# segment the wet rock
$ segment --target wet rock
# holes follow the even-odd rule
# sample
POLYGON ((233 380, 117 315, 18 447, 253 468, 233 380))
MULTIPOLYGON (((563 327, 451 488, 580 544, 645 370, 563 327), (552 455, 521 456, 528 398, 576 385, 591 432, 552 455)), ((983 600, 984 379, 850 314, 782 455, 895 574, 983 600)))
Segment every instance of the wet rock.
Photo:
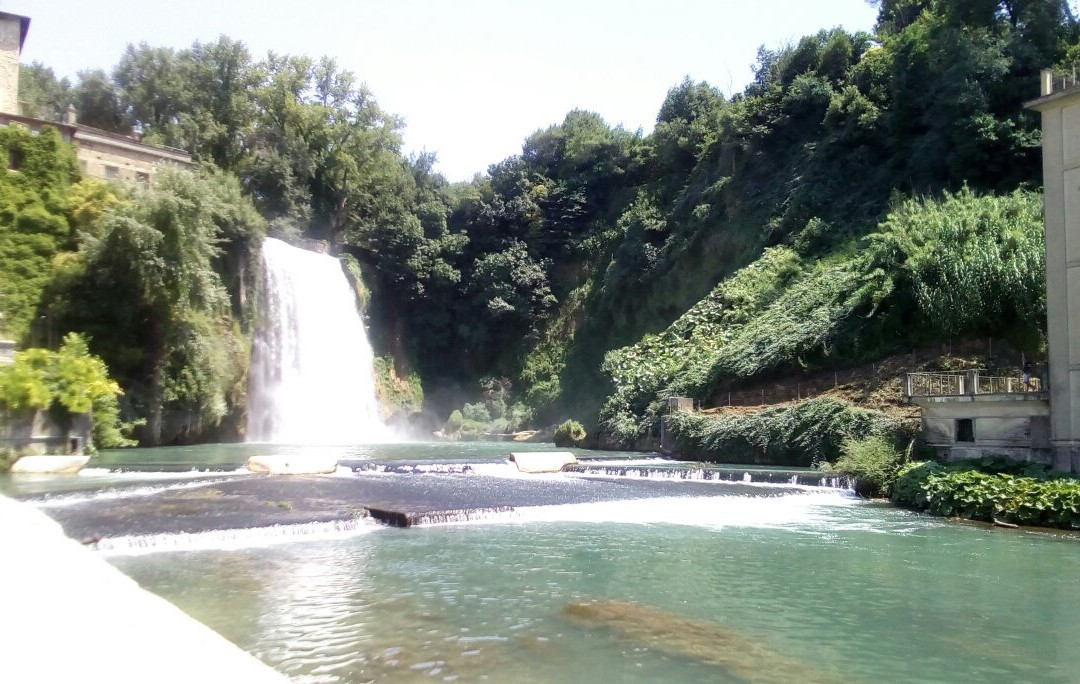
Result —
POLYGON ((842 680, 838 675, 816 671, 809 665, 786 657, 762 645, 751 637, 709 621, 683 617, 638 603, 617 601, 597 601, 593 602, 569 602, 563 609, 564 615, 584 628, 609 630, 621 638, 654 650, 722 668, 732 675, 746 682, 837 682, 842 680))

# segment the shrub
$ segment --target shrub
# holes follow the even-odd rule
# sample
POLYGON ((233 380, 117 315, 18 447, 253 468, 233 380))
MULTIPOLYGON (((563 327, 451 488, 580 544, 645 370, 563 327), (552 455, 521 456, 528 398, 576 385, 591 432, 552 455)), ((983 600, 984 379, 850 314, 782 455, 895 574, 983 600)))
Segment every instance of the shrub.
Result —
POLYGON ((809 466, 826 461, 839 452, 846 439, 861 439, 873 435, 898 436, 905 430, 900 422, 879 411, 861 408, 837 399, 826 397, 809 399, 792 405, 769 408, 752 414, 715 416, 699 414, 677 413, 669 416, 668 428, 675 439, 679 453, 686 457, 717 462, 809 466))
POLYGON ((481 402, 471 404, 467 403, 462 407, 461 412, 465 420, 481 423, 488 423, 492 419, 489 411, 485 404, 481 402))
POLYGON ((576 446, 582 442, 586 436, 586 432, 583 426, 575 420, 568 420, 558 426, 554 434, 554 442, 557 447, 565 447, 576 446))
POLYGON ((390 356, 375 357, 374 364, 374 371, 376 395, 380 404, 387 413, 402 411, 409 413, 415 413, 421 411, 423 406, 424 394, 423 388, 419 374, 414 371, 405 376, 400 376, 396 370, 394 357, 390 356))
POLYGON ((461 410, 454 410, 450 415, 444 425, 443 432, 447 435, 457 434, 461 429, 463 422, 463 416, 461 410))
POLYGON ((987 472, 981 464, 963 463, 944 465, 933 462, 918 462, 904 467, 900 470, 893 492, 893 500, 900 505, 942 516, 958 516, 977 520, 996 521, 1080 530, 1080 480, 1028 469, 1028 475, 1016 475, 1006 472, 987 472))
POLYGON ((841 447, 841 456, 831 465, 827 464, 825 469, 854 478, 855 491, 862 496, 889 495, 892 490, 902 458, 902 454, 891 441, 880 435, 871 435, 861 439, 847 439, 841 447))
POLYGON ((101 447, 131 446, 135 443, 125 435, 134 426, 120 422, 117 398, 122 392, 116 382, 110 378, 104 362, 99 358, 90 354, 85 339, 74 333, 69 333, 64 340, 58 352, 35 348, 18 351, 14 363, 0 368, 0 408, 16 412, 31 412, 35 410, 56 408, 72 413, 92 413, 94 446, 101 447))

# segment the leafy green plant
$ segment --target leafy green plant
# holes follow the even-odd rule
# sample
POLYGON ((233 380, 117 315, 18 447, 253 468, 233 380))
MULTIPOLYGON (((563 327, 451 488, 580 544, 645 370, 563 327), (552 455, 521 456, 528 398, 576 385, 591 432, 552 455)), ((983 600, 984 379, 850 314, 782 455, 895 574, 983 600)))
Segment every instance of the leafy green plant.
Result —
POLYGON ((578 446, 584 440, 587 435, 583 426, 575 420, 567 420, 558 426, 554 434, 554 442, 557 447, 565 447, 578 446))
POLYGON ((444 425, 443 432, 448 435, 454 435, 460 431, 464 421, 462 413, 460 410, 453 410, 444 425))
POLYGON ((472 421, 480 423, 486 423, 491 421, 492 417, 488 408, 483 402, 471 403, 465 403, 461 410, 462 415, 466 421, 472 421))
POLYGON ((61 250, 70 249, 71 231, 68 215, 68 189, 77 178, 74 150, 51 127, 45 127, 37 136, 21 126, 0 126, 0 156, 5 159, 20 159, 18 170, 0 169, 0 316, 0 334, 21 341, 28 340, 41 296, 51 277, 51 260, 61 250))
POLYGON ((0 408, 18 413, 57 408, 70 413, 92 413, 94 446, 99 447, 133 446, 135 442, 126 437, 134 425, 121 422, 117 398, 122 392, 118 384, 110 378, 104 362, 99 358, 90 354, 85 339, 74 333, 67 335, 58 352, 35 348, 17 352, 14 364, 0 366, 0 408))
POLYGON ((963 463, 944 465, 934 462, 917 462, 901 468, 893 493, 893 500, 901 505, 941 516, 954 516, 987 521, 1001 521, 1018 524, 1080 529, 1080 479, 1047 473, 1016 475, 1005 472, 987 472, 979 464, 963 463))
POLYGON ((856 492, 864 496, 872 496, 889 495, 892 491, 903 456, 892 441, 881 435, 871 435, 860 439, 849 438, 842 444, 840 457, 832 464, 822 464, 824 470, 841 474, 853 478, 856 492))
POLYGON ((394 358, 390 356, 375 357, 374 367, 376 394, 380 405, 387 411, 391 413, 401 410, 410 413, 418 412, 423 408, 424 392, 419 374, 414 371, 403 377, 399 376, 395 366, 394 358))

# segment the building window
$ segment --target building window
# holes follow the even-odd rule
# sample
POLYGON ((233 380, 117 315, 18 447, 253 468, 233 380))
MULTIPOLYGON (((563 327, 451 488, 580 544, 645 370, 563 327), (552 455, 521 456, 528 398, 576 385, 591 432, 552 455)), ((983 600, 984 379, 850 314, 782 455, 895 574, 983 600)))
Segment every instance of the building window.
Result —
POLYGON ((114 180, 119 178, 119 168, 115 166, 109 165, 105 165, 105 175, 106 179, 110 180, 114 180))
POLYGON ((16 171, 20 170, 23 160, 23 154, 21 150, 9 148, 8 153, 8 169, 11 171, 16 171))
POLYGON ((149 173, 143 172, 136 172, 136 180, 139 185, 144 188, 148 188, 150 184, 150 177, 149 173))
POLYGON ((969 419, 958 419, 956 422, 956 442, 975 442, 974 423, 973 419, 967 418, 969 419))

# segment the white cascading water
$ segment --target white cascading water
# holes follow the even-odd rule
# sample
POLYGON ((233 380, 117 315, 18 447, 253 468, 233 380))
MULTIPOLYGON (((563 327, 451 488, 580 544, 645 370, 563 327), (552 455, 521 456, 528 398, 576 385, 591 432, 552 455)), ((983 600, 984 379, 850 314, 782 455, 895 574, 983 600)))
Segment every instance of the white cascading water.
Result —
POLYGON ((355 303, 355 294, 336 258, 295 247, 268 237, 262 248, 263 271, 260 320, 256 330, 249 383, 247 442, 291 444, 352 444, 385 441, 389 435, 386 426, 379 420, 373 373, 373 353, 355 303))

